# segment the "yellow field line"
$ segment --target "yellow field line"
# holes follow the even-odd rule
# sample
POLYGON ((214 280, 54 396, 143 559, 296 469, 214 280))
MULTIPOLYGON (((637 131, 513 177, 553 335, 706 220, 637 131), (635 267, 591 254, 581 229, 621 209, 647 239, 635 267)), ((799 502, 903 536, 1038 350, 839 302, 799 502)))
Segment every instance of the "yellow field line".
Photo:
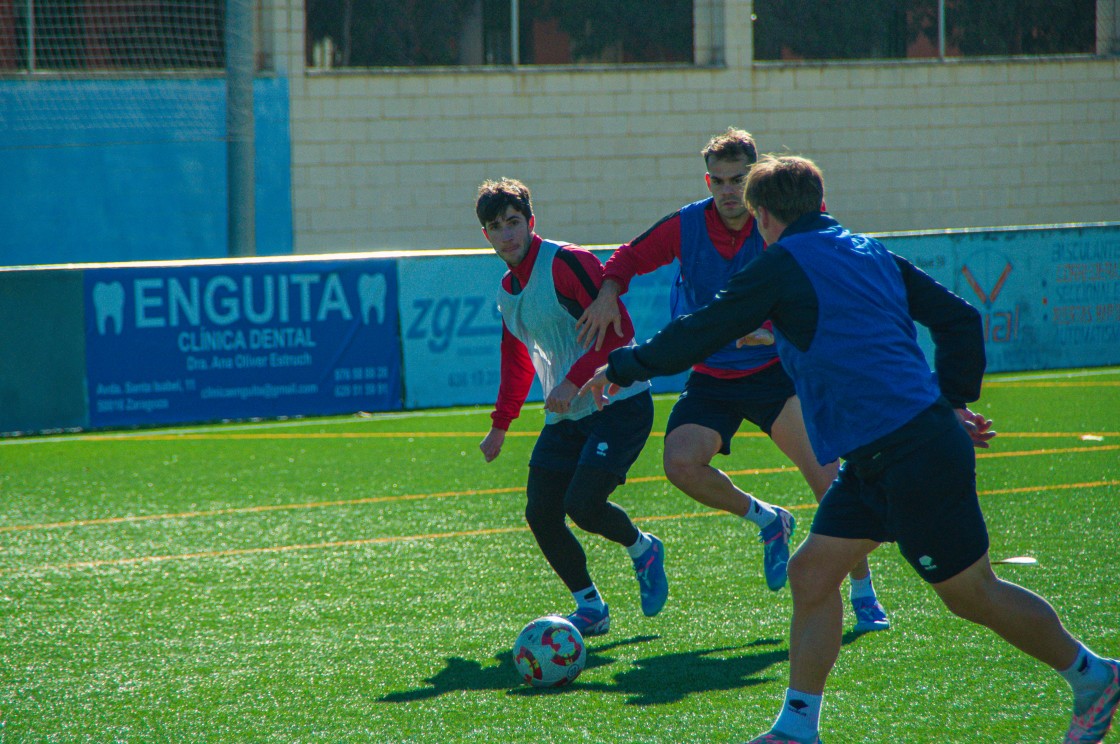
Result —
MULTIPOLYGON (((75 435, 72 441, 117 442, 256 440, 346 439, 457 438, 477 438, 480 442, 487 434, 483 431, 419 432, 225 432, 148 434, 127 435, 103 434, 75 435)), ((508 431, 506 437, 539 437, 540 431, 508 431)), ((759 432, 737 432, 734 438, 768 438, 766 434, 759 432)), ((650 437, 664 437, 664 432, 653 431, 650 437)))
MULTIPOLYGON (((382 439, 469 438, 483 439, 486 431, 420 432, 405 432, 227 432, 148 434, 127 435, 101 434, 75 435, 71 441, 108 442, 198 441, 257 440, 287 440, 382 439)), ((1104 432, 1002 432, 998 435, 1005 438, 1078 438, 1089 436, 1115 437, 1120 436, 1120 431, 1104 432)), ((537 437, 540 432, 532 431, 509 431, 506 437, 537 437)), ((769 438, 762 432, 738 432, 734 438, 769 438)), ((664 432, 655 431, 649 436, 663 438, 664 432)))
MULTIPOLYGON (((326 508, 465 496, 503 494, 523 491, 523 486, 487 489, 472 489, 430 493, 369 497, 354 499, 250 506, 145 515, 135 515, 55 522, 0 526, 0 533, 95 526, 177 519, 183 519, 240 514, 249 514, 276 511, 326 508)), ((1064 453, 1080 453, 1119 450, 1120 445, 1092 446, 1005 452, 978 452, 977 459, 1031 456, 1064 453)), ((731 476, 744 476, 798 472, 794 466, 769 467, 725 471, 731 476)), ((666 476, 656 476, 642 476, 627 478, 630 483, 666 482, 666 476)))
POLYGON ((1120 381, 1078 381, 1056 382, 1034 381, 990 381, 982 383, 984 388, 998 387, 1031 388, 1054 387, 1064 388, 1079 387, 1115 387, 1120 386, 1120 381))
MULTIPOLYGON (((176 560, 194 560, 292 552, 323 549, 334 549, 427 540, 485 536, 528 532, 528 526, 517 526, 399 536, 393 536, 289 545, 206 551, 182 554, 173 554, 73 562, 62 564, 48 564, 20 569, 0 570, 0 573, 30 573, 53 570, 69 570, 157 563, 176 560)), ((1120 480, 1066 484, 979 491, 980 496, 1025 492, 1037 492, 1060 489, 1120 486, 1120 480)), ((636 518, 635 522, 667 521, 721 516, 726 513, 716 510, 636 518)), ((788 507, 792 510, 814 509, 816 504, 801 504, 788 507)))
MULTIPOLYGON (((63 521, 58 522, 0 526, 0 533, 118 524, 138 522, 258 513, 275 511, 334 507, 464 496, 487 495, 522 492, 525 486, 515 486, 486 489, 474 489, 429 493, 368 497, 354 499, 284 504, 263 505, 183 512, 63 521)), ((728 471, 729 475, 757 475, 798 471, 792 466, 781 467, 728 471)), ((642 483, 666 481, 665 476, 640 476, 627 478, 628 483, 642 483)))
POLYGON ((1097 452, 1112 451, 1120 449, 1120 445, 1098 445, 1093 446, 1062 448, 1054 448, 1034 450, 999 452, 988 452, 986 451, 977 453, 977 459, 1030 456, 1047 454, 1097 452))
POLYGON ((1050 485, 1042 487, 1033 486, 982 490, 977 493, 982 496, 1008 494, 1017 493, 1027 493, 1054 490, 1062 490, 1080 488, 1094 488, 1101 487, 1120 486, 1120 480, 1111 480, 1107 481, 1101 481, 1050 485))
POLYGON ((1116 437, 1120 436, 1120 432, 1114 431, 1110 432, 1102 431, 1074 433, 1075 432, 1009 432, 999 431, 999 438, 1061 438, 1074 437, 1079 439, 1083 439, 1087 437, 1116 437))

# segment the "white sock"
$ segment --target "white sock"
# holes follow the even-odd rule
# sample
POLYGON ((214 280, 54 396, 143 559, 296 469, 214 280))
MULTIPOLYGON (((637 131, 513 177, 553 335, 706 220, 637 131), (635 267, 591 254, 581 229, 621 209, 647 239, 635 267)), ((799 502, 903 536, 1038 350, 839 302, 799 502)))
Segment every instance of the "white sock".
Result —
POLYGON ((866 597, 874 598, 876 595, 873 587, 871 573, 863 579, 858 579, 850 578, 850 598, 852 601, 866 597))
POLYGON ((626 549, 630 558, 635 559, 639 557, 652 545, 652 541, 647 533, 639 531, 639 536, 636 542, 632 545, 627 547, 626 549))
POLYGON ((590 587, 571 593, 577 604, 577 609, 585 608, 598 611, 602 611, 605 607, 605 603, 593 583, 590 587))
POLYGON ((1111 676, 1110 670, 1102 658, 1098 656, 1080 643, 1078 654, 1073 664, 1069 669, 1060 672, 1061 676, 1069 683, 1073 691, 1075 700, 1075 711, 1083 711, 1099 696, 1105 685, 1109 683, 1111 676))
POLYGON ((752 522, 760 528, 764 528, 774 521, 777 517, 777 513, 772 506, 752 496, 751 498, 752 502, 746 514, 743 515, 743 518, 752 522))
POLYGON ((773 728, 796 739, 814 742, 818 735, 822 701, 823 696, 804 693, 787 688, 785 699, 781 712, 775 722, 773 728))

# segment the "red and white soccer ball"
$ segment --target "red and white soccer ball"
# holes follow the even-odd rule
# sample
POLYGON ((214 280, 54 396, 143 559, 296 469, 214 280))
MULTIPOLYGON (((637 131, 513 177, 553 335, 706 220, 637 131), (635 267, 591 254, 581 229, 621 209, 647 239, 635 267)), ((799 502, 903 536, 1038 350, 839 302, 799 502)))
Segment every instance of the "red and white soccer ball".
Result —
POLYGON ((536 687, 559 687, 570 683, 578 677, 586 664, 586 646, 580 633, 572 623, 562 616, 550 615, 535 619, 521 630, 513 647, 513 659, 517 672, 527 684, 536 687))

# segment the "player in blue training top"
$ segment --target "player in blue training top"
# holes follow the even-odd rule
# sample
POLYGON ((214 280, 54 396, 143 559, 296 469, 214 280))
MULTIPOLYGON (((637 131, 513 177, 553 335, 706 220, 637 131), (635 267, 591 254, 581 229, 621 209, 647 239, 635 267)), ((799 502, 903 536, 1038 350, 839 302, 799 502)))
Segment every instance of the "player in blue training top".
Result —
POLYGON ((976 490, 974 446, 987 447, 992 423, 966 406, 979 397, 985 362, 981 318, 974 308, 874 239, 847 231, 821 208, 825 184, 817 166, 805 158, 765 156, 752 168, 744 196, 770 248, 738 274, 710 305, 672 322, 646 344, 612 351, 607 364, 585 385, 601 404, 603 388, 675 373, 771 319, 781 360, 793 379, 804 410, 809 437, 818 461, 845 460, 837 479, 822 500, 807 538, 790 559, 788 571, 794 606, 790 647, 790 681, 784 704, 771 730, 751 744, 811 744, 819 742, 820 707, 826 681, 840 651, 842 626, 840 586, 845 574, 883 541, 897 541, 901 553, 955 615, 988 627, 1010 644, 1057 670, 1073 689, 1073 714, 1065 744, 1097 744, 1105 736, 1120 700, 1120 662, 1097 656, 1068 633, 1046 600, 993 574, 988 554, 989 541, 976 490), (917 342, 914 320, 928 327, 936 348, 933 374, 917 342))
POLYGON ((576 341, 575 321, 594 297, 602 280, 602 265, 591 252, 574 245, 543 240, 535 233, 530 190, 518 180, 486 181, 479 187, 475 210, 486 238, 509 269, 502 280, 497 303, 503 319, 499 392, 491 429, 479 446, 488 463, 500 454, 509 425, 519 414, 536 374, 545 394, 546 421, 530 457, 525 517, 541 551, 574 597, 578 608, 567 617, 585 636, 604 634, 610 629, 609 609, 590 577, 583 548, 566 523, 565 514, 583 530, 600 535, 627 548, 638 579, 642 612, 651 617, 663 608, 668 596, 663 543, 655 536, 639 531, 622 508, 608 500, 640 453, 652 427, 653 405, 648 383, 637 383, 622 390, 616 411, 598 410, 594 400, 578 392, 611 350, 633 341, 633 326, 624 308, 625 328, 610 337, 602 349, 586 351, 576 341))
MULTIPOLYGON (((776 591, 785 585, 790 541, 796 522, 788 511, 745 492, 711 462, 717 454, 730 455, 733 437, 745 419, 761 429, 797 467, 819 501, 837 475, 838 462, 817 463, 808 441, 799 400, 773 346, 764 344, 739 346, 732 342, 694 365, 666 426, 663 465, 667 478, 684 493, 699 502, 749 520, 758 528, 764 551, 764 574, 769 588, 776 591)), ((620 330, 617 297, 626 292, 633 277, 676 262, 680 270, 669 301, 672 318, 689 313, 710 302, 735 273, 763 252, 765 243, 743 200, 746 177, 757 158, 757 146, 749 131, 732 128, 711 138, 701 152, 705 165, 705 183, 712 197, 682 207, 615 252, 606 263, 601 291, 577 323, 582 341, 600 347, 608 329, 620 330)), ((850 594, 857 632, 884 630, 891 624, 877 598, 866 559, 851 571, 850 594)))

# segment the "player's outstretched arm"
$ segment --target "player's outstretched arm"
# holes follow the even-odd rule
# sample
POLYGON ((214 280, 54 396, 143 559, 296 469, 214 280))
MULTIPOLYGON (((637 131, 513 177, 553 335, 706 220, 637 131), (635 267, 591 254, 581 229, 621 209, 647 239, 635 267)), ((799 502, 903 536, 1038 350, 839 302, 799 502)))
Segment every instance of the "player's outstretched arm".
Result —
POLYGON ((990 448, 989 441, 997 435, 996 431, 991 430, 993 422, 982 415, 972 411, 966 407, 954 409, 959 421, 972 440, 975 448, 990 448))
POLYGON ((577 340, 586 350, 593 343, 596 351, 600 350, 610 328, 613 324, 615 335, 622 336, 622 319, 618 301, 620 286, 612 280, 607 279, 603 283, 595 300, 590 303, 576 322, 577 340))
POLYGON ((591 395, 598 409, 602 410, 603 406, 609 403, 608 396, 616 393, 620 389, 619 385, 610 382, 606 376, 608 366, 605 365, 596 370, 596 373, 580 388, 580 394, 587 394, 591 395))
POLYGON ((485 458, 486 462, 490 462, 497 458, 501 451, 506 434, 505 430, 492 427, 479 446, 485 458))

